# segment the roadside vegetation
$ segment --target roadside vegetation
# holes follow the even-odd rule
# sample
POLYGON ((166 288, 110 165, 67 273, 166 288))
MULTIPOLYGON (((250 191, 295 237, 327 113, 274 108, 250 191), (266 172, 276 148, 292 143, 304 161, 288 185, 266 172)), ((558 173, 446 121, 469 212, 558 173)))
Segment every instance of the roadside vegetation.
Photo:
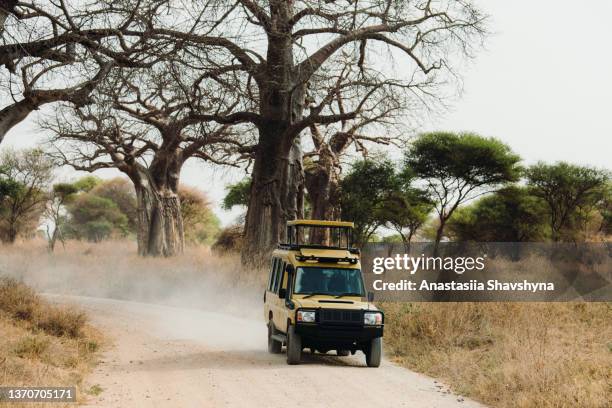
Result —
POLYGON ((389 303, 381 305, 388 321, 385 336, 387 358, 409 368, 443 380, 455 391, 495 407, 608 407, 611 387, 610 364, 612 356, 612 306, 608 303, 389 303))
MULTIPOLYGON (((77 395, 84 395, 84 379, 94 365, 103 340, 102 335, 87 323, 86 315, 82 312, 72 308, 52 304, 37 295, 33 289, 14 279, 4 277, 0 279, 0 353, 0 386, 32 386, 36 385, 53 386, 77 386, 77 395)), ((19 404, 24 407, 35 406, 34 404, 19 404)))

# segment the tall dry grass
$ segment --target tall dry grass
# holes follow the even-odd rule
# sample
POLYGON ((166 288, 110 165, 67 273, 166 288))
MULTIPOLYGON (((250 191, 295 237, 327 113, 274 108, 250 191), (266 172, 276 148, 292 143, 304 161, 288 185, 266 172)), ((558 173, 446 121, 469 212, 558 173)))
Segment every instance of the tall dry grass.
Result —
MULTIPOLYGON (((0 278, 0 386, 77 386, 77 390, 82 386, 83 380, 94 364, 102 337, 95 329, 87 325, 85 315, 77 310, 50 304, 35 293, 32 289, 21 283, 9 278, 0 278)), ((23 407, 32 407, 40 405, 31 403, 19 403, 23 407)), ((0 403, 0 407, 9 406, 8 403, 0 403)), ((68 406, 71 404, 60 404, 60 406, 68 406)), ((83 394, 78 390, 77 395, 83 394)))
POLYGON ((612 387, 612 306, 608 303, 388 303, 382 305, 388 323, 385 335, 387 356, 410 368, 444 380, 458 392, 497 407, 609 407, 612 387))

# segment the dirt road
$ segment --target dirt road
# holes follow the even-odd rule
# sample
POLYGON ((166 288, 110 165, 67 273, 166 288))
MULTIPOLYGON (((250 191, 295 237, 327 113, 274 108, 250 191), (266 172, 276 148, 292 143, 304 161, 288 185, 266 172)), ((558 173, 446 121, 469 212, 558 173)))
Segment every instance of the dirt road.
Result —
POLYGON ((342 358, 329 355, 312 355, 305 353, 303 365, 286 366, 285 356, 268 354, 266 348, 266 330, 262 321, 238 318, 225 314, 131 302, 81 297, 61 298, 61 302, 77 303, 89 313, 94 324, 103 329, 115 344, 103 354, 103 361, 88 380, 88 387, 96 385, 103 389, 99 395, 90 397, 88 407, 277 407, 297 401, 300 407, 472 407, 480 405, 449 392, 445 386, 431 379, 384 361, 379 369, 365 368, 364 356, 359 351, 355 356, 342 358))

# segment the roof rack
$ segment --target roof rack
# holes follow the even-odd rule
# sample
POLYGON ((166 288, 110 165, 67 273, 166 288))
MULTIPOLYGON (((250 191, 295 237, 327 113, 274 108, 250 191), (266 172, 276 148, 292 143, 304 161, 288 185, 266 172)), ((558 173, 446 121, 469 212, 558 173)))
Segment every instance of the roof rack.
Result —
POLYGON ((358 258, 346 257, 336 257, 316 256, 312 255, 308 256, 299 255, 295 257, 298 261, 308 263, 327 263, 350 264, 356 264, 360 260, 358 258))
POLYGON ((359 248, 353 247, 343 248, 337 247, 333 247, 321 245, 296 244, 283 243, 279 243, 276 249, 287 250, 300 250, 301 248, 312 249, 318 249, 345 250, 352 254, 359 255, 361 252, 359 248))
POLYGON ((287 222, 287 226, 312 226, 333 227, 343 227, 354 228, 354 223, 346 221, 339 221, 317 220, 300 219, 287 222))

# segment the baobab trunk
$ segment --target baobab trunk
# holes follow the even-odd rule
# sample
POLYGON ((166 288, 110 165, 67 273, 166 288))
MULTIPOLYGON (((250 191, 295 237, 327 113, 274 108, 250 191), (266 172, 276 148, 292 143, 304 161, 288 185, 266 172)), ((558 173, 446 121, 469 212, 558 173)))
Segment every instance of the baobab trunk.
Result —
POLYGON ((245 226, 245 233, 242 254, 242 263, 253 264, 262 263, 269 252, 286 237, 286 222, 303 216, 303 206, 304 180, 302 158, 303 153, 299 136, 291 140, 287 138, 279 139, 274 126, 270 126, 267 130, 261 133, 252 176, 253 180, 245 226))
POLYGON ((184 231, 179 198, 176 193, 169 191, 158 191, 147 186, 141 186, 136 188, 138 205, 138 227, 137 231, 138 253, 142 256, 173 256, 182 253, 184 248, 184 231))
POLYGON ((322 220, 338 220, 340 215, 339 206, 339 178, 332 158, 322 152, 318 161, 311 169, 306 172, 306 187, 311 207, 311 218, 322 220))
MULTIPOLYGON (((306 171, 305 179, 307 192, 311 209, 311 213, 310 218, 317 220, 338 220, 340 216, 339 201, 339 186, 338 175, 334 164, 333 157, 325 152, 321 152, 317 163, 313 165, 313 168, 306 171)), ((330 231, 327 229, 316 229, 311 232, 313 235, 311 239, 313 243, 318 243, 322 245, 326 245, 330 244, 330 231)))
POLYGON ((178 193, 178 173, 174 177, 170 178, 165 175, 159 178, 160 172, 165 173, 169 170, 167 166, 160 166, 154 159, 157 168, 149 171, 140 170, 138 176, 134 182, 137 197, 138 211, 138 224, 137 231, 138 253, 142 256, 173 256, 182 253, 184 248, 184 229, 178 193), (152 174, 159 176, 153 178, 152 174), (171 181, 176 178, 176 182, 171 181))
POLYGON ((268 43, 266 71, 260 85, 260 113, 263 120, 258 126, 259 138, 253 170, 253 180, 245 225, 245 233, 242 254, 242 262, 248 264, 259 264, 267 262, 266 257, 273 248, 286 237, 286 221, 302 217, 303 211, 304 177, 302 158, 303 154, 299 131, 291 130, 291 125, 302 119, 305 94, 305 84, 298 82, 299 73, 295 69, 292 49, 293 43, 291 36, 287 34, 285 26, 293 14, 292 2, 270 2, 270 12, 275 18, 272 23, 275 27, 268 31, 268 43))

